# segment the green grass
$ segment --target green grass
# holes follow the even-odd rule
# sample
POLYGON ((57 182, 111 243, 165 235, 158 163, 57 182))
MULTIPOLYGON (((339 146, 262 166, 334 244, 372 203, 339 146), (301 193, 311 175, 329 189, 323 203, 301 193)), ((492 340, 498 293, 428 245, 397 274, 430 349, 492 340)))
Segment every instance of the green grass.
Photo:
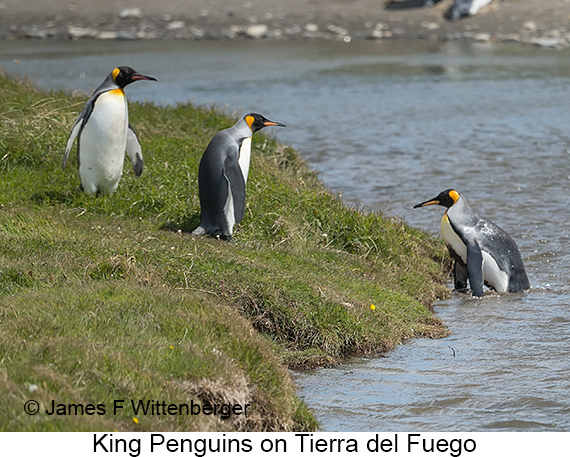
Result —
POLYGON ((432 301, 449 293, 443 285, 448 261, 442 244, 396 220, 348 207, 326 190, 293 150, 259 134, 254 140, 246 214, 231 243, 189 235, 199 222, 197 170, 201 154, 214 133, 236 122, 214 109, 198 109, 190 105, 165 108, 142 104, 130 104, 130 120, 139 133, 145 159, 144 174, 136 179, 128 161, 118 190, 113 196, 89 197, 80 192, 74 153, 65 172, 60 165, 69 130, 87 98, 39 91, 27 84, 0 75, 0 395, 0 430, 315 430, 317 422, 297 395, 286 369, 333 365, 348 356, 381 353, 412 337, 442 337, 448 332, 429 310, 432 301), (168 403, 252 403, 252 414, 225 420, 205 416, 148 416, 133 418, 133 413, 80 416, 47 416, 43 410, 52 403, 105 404, 110 411, 114 399, 162 399, 168 403), (33 398, 43 406, 37 416, 24 415, 23 404, 33 398))

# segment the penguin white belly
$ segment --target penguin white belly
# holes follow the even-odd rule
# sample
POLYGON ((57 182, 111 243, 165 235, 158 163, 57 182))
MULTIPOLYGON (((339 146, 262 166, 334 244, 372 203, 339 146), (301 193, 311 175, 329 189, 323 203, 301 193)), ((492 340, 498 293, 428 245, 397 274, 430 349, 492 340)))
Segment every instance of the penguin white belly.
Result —
POLYGON ((127 139, 128 117, 128 111, 126 98, 121 90, 117 89, 104 93, 97 98, 92 112, 81 134, 80 143, 79 172, 82 184, 86 193, 91 194, 101 191, 110 193, 115 192, 122 174, 127 139))
POLYGON ((245 138, 242 142, 240 149, 238 162, 244 178, 244 181, 247 183, 249 169, 250 163, 251 152, 252 138, 245 138))

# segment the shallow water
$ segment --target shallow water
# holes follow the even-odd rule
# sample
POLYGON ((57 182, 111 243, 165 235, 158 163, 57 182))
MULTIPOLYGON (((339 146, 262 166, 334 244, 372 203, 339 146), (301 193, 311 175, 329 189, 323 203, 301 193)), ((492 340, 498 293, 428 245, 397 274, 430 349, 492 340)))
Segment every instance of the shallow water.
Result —
POLYGON ((519 46, 460 43, 350 42, 163 42, 5 42, 0 50, 0 66, 10 72, 26 74, 43 87, 91 92, 116 65, 128 65, 159 78, 161 83, 137 83, 127 90, 130 99, 169 104, 190 101, 244 114, 253 110, 289 126, 270 133, 298 148, 327 185, 350 202, 361 202, 365 208, 380 209, 436 234, 444 208, 432 207, 411 211, 412 206, 452 186, 463 193, 473 208, 501 225, 519 244, 533 288, 530 294, 474 299, 456 297, 436 303, 435 310, 454 334, 442 340, 412 340, 381 359, 350 361, 337 368, 295 374, 300 391, 327 431, 400 430, 543 431, 570 430, 570 285, 570 219, 567 208, 570 203, 570 51, 552 51, 519 46))

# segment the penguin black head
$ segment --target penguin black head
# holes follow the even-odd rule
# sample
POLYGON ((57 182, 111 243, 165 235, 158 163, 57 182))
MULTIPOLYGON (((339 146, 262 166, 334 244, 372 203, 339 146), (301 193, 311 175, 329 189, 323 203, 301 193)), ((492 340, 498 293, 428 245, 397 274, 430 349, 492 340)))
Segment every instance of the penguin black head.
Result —
POLYGON ((252 131, 253 134, 258 131, 267 126, 280 126, 285 127, 285 125, 281 123, 268 120, 268 119, 261 115, 256 113, 250 113, 246 115, 245 114, 244 119, 252 131))
POLYGON ((127 66, 121 66, 113 69, 112 76, 114 81, 121 89, 134 82, 141 80, 145 80, 158 81, 157 78, 150 76, 141 74, 132 68, 127 66))
POLYGON ((449 208, 455 204, 459 200, 460 194, 456 190, 452 189, 448 189, 443 191, 434 198, 416 205, 412 208, 417 208, 432 205, 440 205, 449 208))

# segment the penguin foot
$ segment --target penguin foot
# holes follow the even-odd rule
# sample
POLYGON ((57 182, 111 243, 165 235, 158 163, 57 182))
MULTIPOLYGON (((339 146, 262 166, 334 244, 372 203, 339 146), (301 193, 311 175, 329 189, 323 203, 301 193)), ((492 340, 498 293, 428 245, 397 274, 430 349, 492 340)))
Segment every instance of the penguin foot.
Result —
POLYGON ((463 288, 459 289, 453 289, 453 293, 461 294, 465 295, 470 293, 472 291, 468 288, 463 288))
POLYGON ((191 234, 197 236, 202 236, 206 234, 206 231, 204 227, 200 226, 196 228, 191 234))

